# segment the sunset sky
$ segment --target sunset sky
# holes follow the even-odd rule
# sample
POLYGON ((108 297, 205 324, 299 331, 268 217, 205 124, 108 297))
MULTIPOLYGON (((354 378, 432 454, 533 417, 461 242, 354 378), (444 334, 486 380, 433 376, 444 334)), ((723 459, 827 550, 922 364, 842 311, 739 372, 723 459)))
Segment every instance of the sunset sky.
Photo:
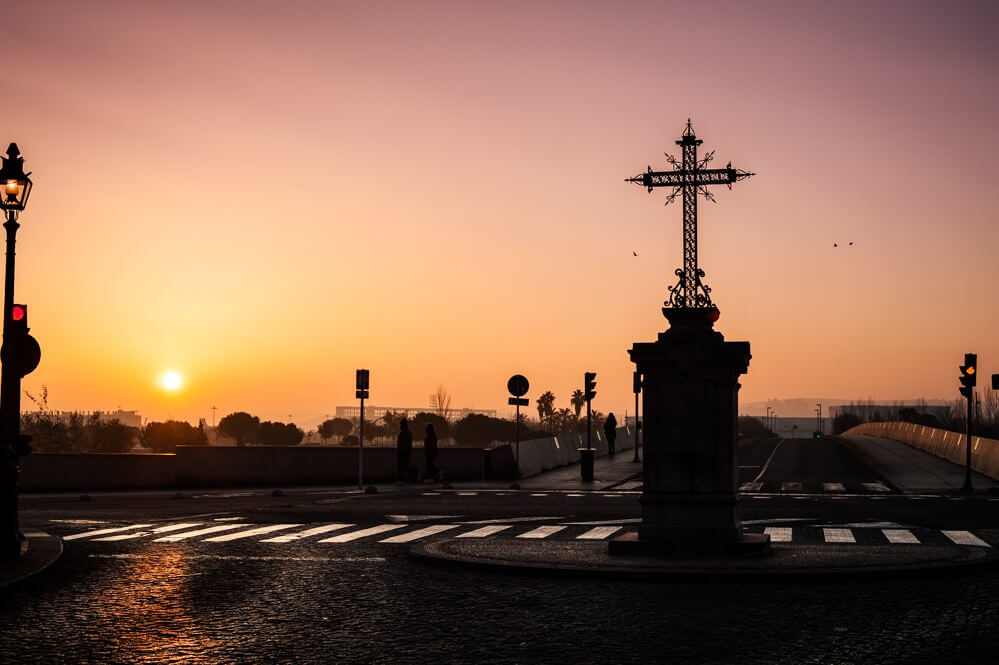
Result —
POLYGON ((530 398, 549 388, 563 407, 587 370, 598 372, 596 409, 631 412, 631 343, 652 340, 667 325, 659 310, 681 259, 681 208, 622 179, 665 162, 688 117, 720 167, 726 163, 758 173, 700 206, 700 255, 727 340, 750 340, 753 356, 740 400, 816 395, 884 400, 957 397, 957 367, 965 352, 978 351, 982 375, 999 372, 996 175, 999 51, 999 4, 990 2, 310 2, 298 1, 34 2, 5 6, 0 39, 7 60, 0 76, 0 142, 17 141, 36 185, 18 235, 17 301, 29 303, 31 330, 43 347, 42 364, 23 384, 31 392, 47 384, 52 409, 137 409, 150 419, 211 417, 210 406, 312 425, 340 404, 353 404, 354 368, 370 367, 372 403, 418 407, 442 383, 460 406, 506 410, 506 379, 519 371, 531 380, 530 398), (170 369, 184 377, 180 389, 165 391, 161 377, 170 369))

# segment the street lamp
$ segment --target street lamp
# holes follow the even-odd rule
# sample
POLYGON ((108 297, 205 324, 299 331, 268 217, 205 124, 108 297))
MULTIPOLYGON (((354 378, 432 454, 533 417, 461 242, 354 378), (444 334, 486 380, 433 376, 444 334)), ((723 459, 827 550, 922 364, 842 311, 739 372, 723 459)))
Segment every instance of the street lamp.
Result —
POLYGON ((20 457, 30 452, 29 438, 20 435, 20 393, 21 378, 35 368, 40 357, 40 349, 34 339, 27 334, 27 307, 14 304, 15 248, 19 214, 24 210, 32 188, 32 182, 24 169, 24 161, 15 142, 11 143, 0 167, 0 209, 5 213, 6 253, 3 328, 3 344, 0 353, 2 364, 0 371, 0 558, 16 559, 27 551, 27 541, 19 529, 18 512, 17 479, 20 457))

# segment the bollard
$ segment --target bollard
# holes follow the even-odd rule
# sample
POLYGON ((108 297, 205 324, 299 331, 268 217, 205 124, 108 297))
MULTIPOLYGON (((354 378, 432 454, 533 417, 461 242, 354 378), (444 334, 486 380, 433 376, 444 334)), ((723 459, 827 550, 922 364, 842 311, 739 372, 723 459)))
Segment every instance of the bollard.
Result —
POLYGON ((585 482, 593 482, 594 478, 594 463, 596 448, 579 448, 580 457, 581 479, 585 482))

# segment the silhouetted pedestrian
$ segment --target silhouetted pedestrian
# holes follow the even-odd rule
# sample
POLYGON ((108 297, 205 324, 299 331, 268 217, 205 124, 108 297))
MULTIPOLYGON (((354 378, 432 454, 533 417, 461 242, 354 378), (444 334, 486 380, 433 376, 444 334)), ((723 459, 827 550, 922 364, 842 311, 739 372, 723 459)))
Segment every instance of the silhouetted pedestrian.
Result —
POLYGON ((608 455, 614 455, 615 451, 615 447, 617 422, 613 412, 610 412, 607 417, 604 423, 604 430, 608 444, 608 455))
POLYGON ((438 451, 438 440, 433 423, 428 423, 426 427, 426 434, 424 442, 425 468, 425 473, 436 482, 440 473, 435 464, 438 451))
POLYGON ((410 461, 412 452, 413 440, 412 433, 409 428, 408 420, 405 418, 400 419, 400 431, 397 438, 397 464, 398 482, 402 483, 406 481, 411 469, 410 461))

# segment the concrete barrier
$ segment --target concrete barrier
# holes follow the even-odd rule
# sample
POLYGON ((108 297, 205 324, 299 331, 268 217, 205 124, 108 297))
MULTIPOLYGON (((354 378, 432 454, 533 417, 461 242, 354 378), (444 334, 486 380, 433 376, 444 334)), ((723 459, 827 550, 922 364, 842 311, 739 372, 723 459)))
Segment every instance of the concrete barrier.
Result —
MULTIPOLYGON (((896 422, 880 422, 878 423, 864 423, 845 431, 843 435, 866 435, 893 439, 910 445, 926 452, 960 465, 966 464, 966 453, 965 434, 908 423, 896 422)), ((972 436, 972 469, 992 478, 999 479, 999 441, 982 437, 972 436)))
POLYGON ((20 492, 94 491, 109 490, 166 489, 174 486, 176 457, 172 454, 141 454, 35 453, 21 459, 21 471, 19 479, 20 492))
MULTIPOLYGON (((514 444, 501 444, 489 450, 489 478, 506 480, 515 478, 515 468, 519 473, 519 478, 527 478, 542 472, 578 462, 580 457, 578 450, 586 445, 585 435, 575 434, 563 434, 556 436, 529 440, 520 442, 520 458, 514 465, 514 444)), ((615 451, 629 450, 634 447, 633 430, 629 427, 620 427, 617 431, 615 451)), ((595 430, 592 437, 592 443, 598 457, 606 456, 608 450, 606 438, 603 432, 595 430)))
MULTIPOLYGON (((172 454, 35 453, 21 460, 20 488, 22 492, 43 492, 232 487, 273 487, 307 485, 351 484, 357 481, 358 448, 333 447, 255 447, 181 446, 172 454)), ((481 480, 485 472, 485 451, 480 448, 440 448, 436 462, 448 480, 481 480)), ((394 447, 366 447, 364 451, 364 483, 386 483, 396 481, 396 451, 394 447)), ((414 448, 411 462, 418 470, 424 471, 423 448, 414 448)))

